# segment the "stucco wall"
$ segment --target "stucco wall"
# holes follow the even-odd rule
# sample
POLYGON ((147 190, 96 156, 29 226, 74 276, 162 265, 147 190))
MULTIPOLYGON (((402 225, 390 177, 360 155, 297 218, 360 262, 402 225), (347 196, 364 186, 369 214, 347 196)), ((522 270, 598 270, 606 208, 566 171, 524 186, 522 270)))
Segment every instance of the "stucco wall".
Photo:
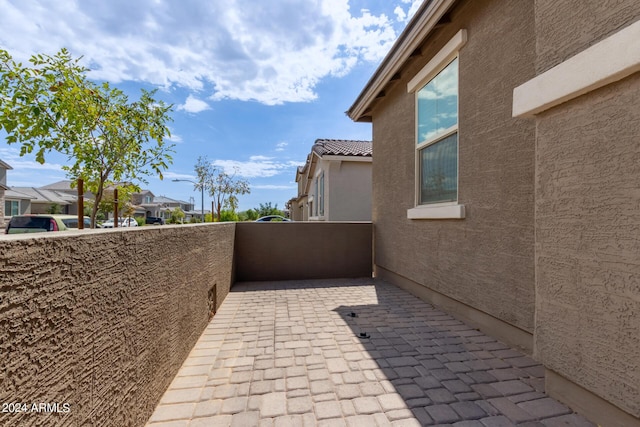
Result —
POLYGON ((5 190, 2 188, 0 188, 0 231, 1 233, 4 229, 5 223, 4 219, 5 199, 5 190))
POLYGON ((293 222, 272 223, 238 223, 236 231, 236 281, 256 281, 337 278, 372 277, 372 262, 371 223, 293 222))
MULTIPOLYGON (((640 73, 636 74, 554 108, 537 117, 536 227, 537 285, 535 350, 537 356, 547 367, 635 416, 640 417, 640 260, 640 146, 637 139, 640 134, 640 73)), ((599 2, 541 1, 538 13, 541 54, 538 67, 543 70, 557 61, 588 47, 628 23, 640 19, 640 1, 618 1, 615 8, 599 2), (561 11, 548 12, 551 4, 561 11)))
POLYGON ((157 403, 209 320, 212 301, 221 304, 232 282, 232 261, 235 224, 210 225, 149 227, 139 229, 93 230, 41 234, 29 236, 4 236, 0 241, 0 350, 2 360, 0 375, 0 402, 49 403, 70 403, 70 413, 0 414, 0 425, 40 426, 69 425, 122 426, 144 425, 157 403), (216 297, 210 293, 215 284, 216 297))
POLYGON ((332 161, 329 170, 328 181, 325 185, 328 190, 327 195, 328 221, 371 221, 371 212, 372 188, 371 173, 372 162, 364 162, 332 161))
POLYGON ((422 54, 401 71, 401 79, 385 92, 385 96, 373 110, 373 214, 376 265, 482 311, 530 333, 534 325, 534 124, 530 121, 511 118, 512 89, 534 76, 534 2, 512 0, 508 1, 467 1, 452 12, 452 22, 439 30, 422 48, 422 54), (406 84, 461 27, 468 30, 468 41, 460 53, 459 112, 459 202, 465 205, 467 218, 460 220, 407 220, 407 209, 414 207, 415 181, 415 107, 414 94, 407 93, 406 84))
POLYGON ((572 0, 536 0, 536 22, 538 58, 536 64, 537 72, 541 73, 575 55, 632 23, 640 19, 640 2, 636 0, 596 1, 572 0))

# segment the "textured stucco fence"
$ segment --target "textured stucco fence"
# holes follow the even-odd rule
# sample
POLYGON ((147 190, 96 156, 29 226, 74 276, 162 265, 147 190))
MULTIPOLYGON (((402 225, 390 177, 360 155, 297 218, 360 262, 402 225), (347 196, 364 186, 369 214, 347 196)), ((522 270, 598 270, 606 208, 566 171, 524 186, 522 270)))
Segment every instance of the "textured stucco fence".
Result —
POLYGON ((282 223, 238 223, 236 233, 236 281, 256 281, 339 278, 372 277, 372 224, 367 222, 284 222, 282 223))
POLYGON ((208 322, 215 306, 221 304, 233 280, 234 223, 187 226, 144 227, 140 229, 92 230, 31 236, 3 236, 0 241, 0 355, 2 362, 0 378, 0 425, 79 425, 128 426, 143 425, 208 322), (19 409, 33 411, 29 413, 8 413, 19 409), (19 407, 15 403, 28 404, 19 407))

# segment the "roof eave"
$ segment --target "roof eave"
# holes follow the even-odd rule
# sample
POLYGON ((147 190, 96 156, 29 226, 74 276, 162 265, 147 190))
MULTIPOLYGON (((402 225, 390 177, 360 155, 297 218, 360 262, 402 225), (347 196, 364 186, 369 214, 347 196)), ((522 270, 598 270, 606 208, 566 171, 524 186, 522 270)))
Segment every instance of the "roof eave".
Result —
POLYGON ((370 110, 375 99, 383 92, 386 85, 391 81, 408 59, 419 47, 442 18, 450 9, 457 0, 431 0, 423 3, 368 82, 358 96, 356 100, 346 113, 354 122, 371 122, 370 110))

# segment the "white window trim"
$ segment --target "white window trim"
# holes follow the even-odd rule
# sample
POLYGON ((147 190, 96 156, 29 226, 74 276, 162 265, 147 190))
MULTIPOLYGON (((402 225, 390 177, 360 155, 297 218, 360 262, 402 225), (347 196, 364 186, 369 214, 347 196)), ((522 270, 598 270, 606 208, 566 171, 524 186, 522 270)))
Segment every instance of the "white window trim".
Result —
POLYGON ((465 29, 461 29, 416 75, 415 77, 411 79, 407 85, 407 89, 408 93, 413 93, 420 89, 431 80, 447 65, 458 55, 458 51, 467 43, 467 34, 465 29))
POLYGON ((325 203, 326 205, 325 194, 325 174, 323 170, 317 177, 317 186, 318 208, 318 217, 324 217, 326 208, 325 203))
POLYGON ((465 209, 464 205, 459 204, 456 202, 445 202, 447 203, 442 203, 427 205, 420 205, 407 211, 407 219, 465 219, 465 209))
MULTIPOLYGON (((457 132, 459 145, 459 125, 457 124, 431 139, 419 143, 418 139, 417 124, 415 135, 415 181, 414 208, 408 209, 407 214, 407 219, 463 219, 465 215, 465 207, 457 202, 447 202, 419 205, 419 194, 420 190, 419 179, 420 170, 419 155, 420 150, 445 138, 457 132)), ((407 93, 414 93, 417 99, 417 92, 429 82, 458 56, 460 49, 467 43, 467 34, 465 29, 460 29, 445 45, 407 84, 407 93)), ((415 119, 416 125, 418 120, 418 103, 416 98, 415 105, 415 119)))
MULTIPOLYGON (((20 214, 22 208, 22 204, 20 200, 9 200, 5 199, 5 206, 2 207, 5 208, 6 208, 6 204, 9 203, 11 206, 14 202, 17 203, 18 210, 17 208, 17 214, 14 215, 21 215, 20 214)), ((11 210, 11 212, 6 212, 6 209, 5 210, 4 215, 5 217, 14 216, 11 210)))

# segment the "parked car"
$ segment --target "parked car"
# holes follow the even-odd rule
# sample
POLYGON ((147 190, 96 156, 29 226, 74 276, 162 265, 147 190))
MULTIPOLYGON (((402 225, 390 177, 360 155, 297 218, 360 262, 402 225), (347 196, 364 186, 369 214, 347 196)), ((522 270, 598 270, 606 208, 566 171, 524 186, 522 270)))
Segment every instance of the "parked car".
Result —
MULTIPOLYGON (((114 220, 112 219, 108 219, 101 224, 101 228, 113 228, 114 226, 114 220)), ((119 224, 120 226, 120 223, 119 224)))
MULTIPOLYGON (((63 218, 62 217, 62 221, 66 226, 68 228, 78 228, 78 217, 76 216, 71 216, 63 218)), ((83 219, 84 224, 84 228, 87 229, 91 228, 91 220, 88 216, 84 216, 83 219)))
POLYGON ((131 217, 130 217, 120 220, 122 221, 119 225, 119 226, 124 227, 138 227, 139 225, 135 218, 131 217))
POLYGON ((159 225, 163 225, 165 224, 165 220, 164 219, 160 217, 155 217, 149 216, 145 218, 145 222, 146 224, 159 225))
MULTIPOLYGON (((137 221, 133 218, 131 217, 127 217, 129 218, 120 218, 118 221, 118 227, 137 227, 138 225, 137 221)), ((113 219, 109 219, 102 224, 102 228, 114 228, 114 221, 113 219)))
POLYGON ((293 221, 289 218, 284 217, 279 215, 268 215, 255 220, 255 222, 291 222, 293 221))
MULTIPOLYGON (((30 215, 18 215, 11 218, 5 229, 5 234, 35 233, 39 232, 60 231, 71 229, 78 228, 78 217, 75 215, 64 215, 32 214, 30 215)), ((84 217, 85 228, 90 228, 90 221, 89 217, 84 217)))

